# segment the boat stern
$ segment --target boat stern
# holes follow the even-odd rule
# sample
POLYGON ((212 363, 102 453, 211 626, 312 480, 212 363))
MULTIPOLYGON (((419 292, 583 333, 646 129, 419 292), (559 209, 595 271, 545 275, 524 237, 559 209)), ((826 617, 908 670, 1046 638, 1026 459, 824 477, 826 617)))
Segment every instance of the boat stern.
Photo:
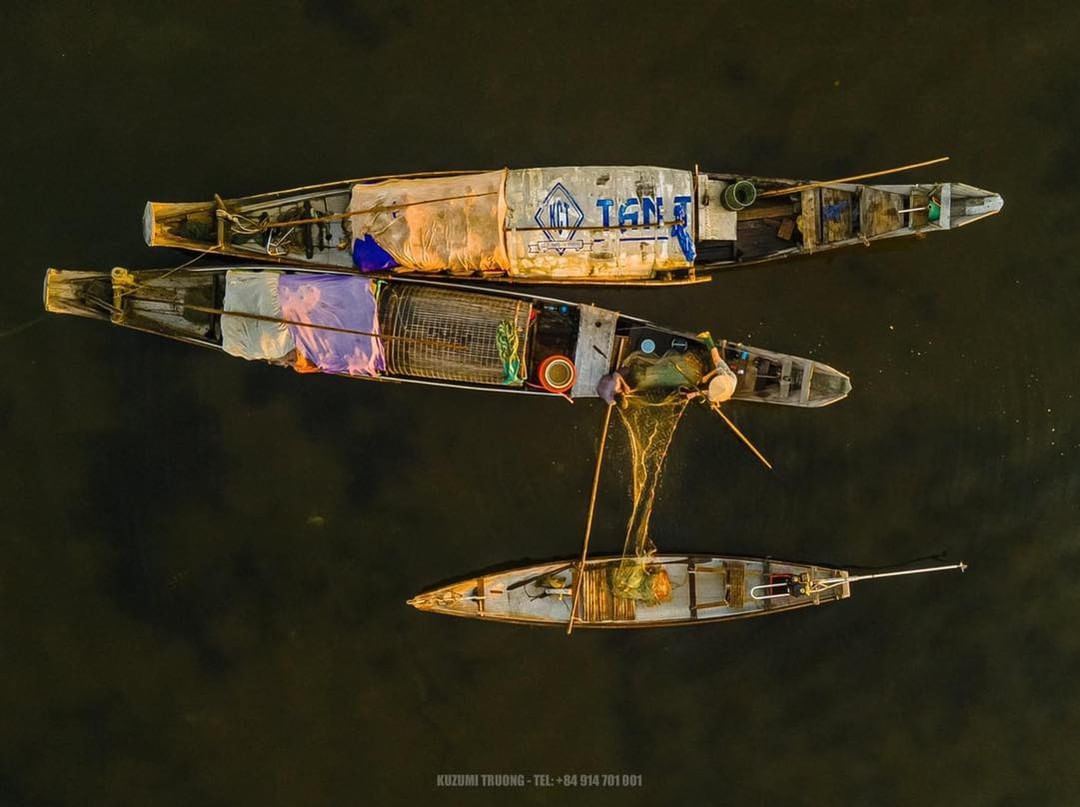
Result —
POLYGON ((173 203, 148 201, 143 212, 143 231, 145 242, 152 247, 163 246, 197 250, 206 250, 218 244, 218 228, 214 202, 184 203, 173 203))
POLYGON ((72 270, 49 268, 45 274, 43 285, 43 306, 47 312, 107 320, 111 320, 111 309, 113 298, 111 275, 107 272, 72 270))

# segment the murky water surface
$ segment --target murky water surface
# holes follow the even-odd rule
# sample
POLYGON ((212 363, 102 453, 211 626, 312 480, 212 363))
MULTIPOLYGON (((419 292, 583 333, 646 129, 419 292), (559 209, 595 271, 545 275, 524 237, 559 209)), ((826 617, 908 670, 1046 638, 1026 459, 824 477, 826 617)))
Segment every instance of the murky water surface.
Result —
MULTIPOLYGON (((3 22, 2 214, 7 241, 0 323, 3 562, 0 566, 0 801, 9 804, 383 804, 502 797, 529 803, 765 804, 1070 804, 1077 794, 1080 435, 1076 368, 1080 295, 1073 219, 1080 200, 1080 13, 1061 4, 905 3, 742 4, 348 2, 129 4, 105 1, 14 5, 3 22), (969 573, 868 584, 836 607, 687 631, 550 633, 421 615, 403 604, 416 591, 481 568, 578 552, 602 408, 299 376, 72 318, 38 318, 45 267, 175 266, 183 257, 143 247, 139 219, 145 199, 204 199, 392 170, 638 162, 826 178, 944 155, 954 158, 939 174, 1002 192, 1004 214, 951 235, 725 274, 704 288, 658 291, 570 290, 564 296, 821 359, 852 373, 852 398, 820 413, 730 406, 728 411, 777 466, 769 474, 708 413, 689 411, 673 444, 652 530, 661 549, 761 554, 843 564, 884 564, 945 551, 972 564, 969 573), (434 786, 439 773, 641 773, 642 788, 452 793, 434 786)), ((600 553, 621 547, 629 484, 626 448, 612 443, 592 547, 600 553)))

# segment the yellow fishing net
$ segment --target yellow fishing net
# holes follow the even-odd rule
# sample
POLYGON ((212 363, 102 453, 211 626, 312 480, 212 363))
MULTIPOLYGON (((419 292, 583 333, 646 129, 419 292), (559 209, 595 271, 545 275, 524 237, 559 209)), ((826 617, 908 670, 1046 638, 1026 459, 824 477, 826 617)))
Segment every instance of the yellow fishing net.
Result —
POLYGON ((611 585, 614 596, 643 601, 646 605, 670 601, 672 590, 670 578, 664 569, 650 561, 657 551, 649 533, 649 526, 662 473, 672 439, 689 400, 680 393, 666 394, 653 393, 627 395, 618 411, 630 448, 632 506, 621 561, 611 574, 611 585))

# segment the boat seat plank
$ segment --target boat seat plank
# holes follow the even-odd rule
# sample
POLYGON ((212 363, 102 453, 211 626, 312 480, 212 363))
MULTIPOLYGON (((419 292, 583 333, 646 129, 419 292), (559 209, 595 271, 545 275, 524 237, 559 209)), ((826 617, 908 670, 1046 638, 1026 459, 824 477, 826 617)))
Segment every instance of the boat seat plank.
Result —
POLYGON ((744 607, 746 591, 745 574, 745 564, 738 562, 725 562, 724 567, 727 577, 727 604, 734 609, 740 609, 744 607))
POLYGON ((781 363, 779 384, 781 396, 785 398, 789 396, 792 379, 792 375, 793 363, 790 357, 785 356, 781 363))
POLYGON ((582 621, 589 622, 634 621, 636 613, 634 600, 614 596, 611 591, 608 575, 608 567, 603 566, 598 568, 587 568, 582 579, 582 591, 580 597, 583 607, 582 621))
POLYGON ((882 191, 871 187, 867 187, 862 190, 860 198, 860 229, 861 235, 867 238, 872 238, 882 234, 892 232, 903 227, 903 217, 898 211, 903 209, 903 197, 897 193, 882 191))
MULTIPOLYGON (((909 226, 913 229, 924 227, 929 224, 928 212, 924 209, 917 209, 909 213, 909 226)), ((928 194, 924 191, 920 189, 913 189, 908 206, 911 208, 924 208, 928 205, 929 198, 928 194)))
POLYGON ((846 191, 827 187, 822 189, 821 196, 821 213, 822 229, 825 243, 832 243, 849 239, 853 236, 853 218, 852 213, 853 193, 846 191))
POLYGON ((821 243, 820 222, 818 214, 818 198, 817 189, 802 191, 801 196, 801 211, 798 218, 798 228, 803 238, 803 247, 807 250, 812 252, 815 247, 821 243))
POLYGON ((610 372, 614 359, 614 348, 616 325, 618 317, 617 312, 583 304, 580 308, 580 322, 574 360, 577 373, 576 381, 571 391, 571 396, 586 395, 594 395, 598 383, 603 376, 610 372))
POLYGON ((689 597, 689 609, 691 618, 697 619, 697 605, 696 564, 695 560, 691 558, 687 564, 687 582, 689 597))
POLYGON ((795 204, 790 201, 784 201, 778 202, 772 199, 766 199, 738 212, 737 216, 738 222, 773 218, 786 218, 795 214, 795 204))

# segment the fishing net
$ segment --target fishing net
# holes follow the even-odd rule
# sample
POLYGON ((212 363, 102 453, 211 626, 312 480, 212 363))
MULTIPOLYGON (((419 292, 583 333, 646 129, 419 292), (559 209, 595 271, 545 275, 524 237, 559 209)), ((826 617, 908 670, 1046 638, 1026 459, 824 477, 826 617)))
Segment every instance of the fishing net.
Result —
POLYGON ((666 570, 651 561, 657 550, 648 531, 658 489, 671 441, 689 401, 679 391, 657 390, 638 392, 625 397, 625 405, 618 409, 620 421, 624 427, 630 450, 632 506, 621 560, 611 573, 611 589, 615 596, 639 601, 651 605, 669 601, 672 595, 672 584, 666 570))

